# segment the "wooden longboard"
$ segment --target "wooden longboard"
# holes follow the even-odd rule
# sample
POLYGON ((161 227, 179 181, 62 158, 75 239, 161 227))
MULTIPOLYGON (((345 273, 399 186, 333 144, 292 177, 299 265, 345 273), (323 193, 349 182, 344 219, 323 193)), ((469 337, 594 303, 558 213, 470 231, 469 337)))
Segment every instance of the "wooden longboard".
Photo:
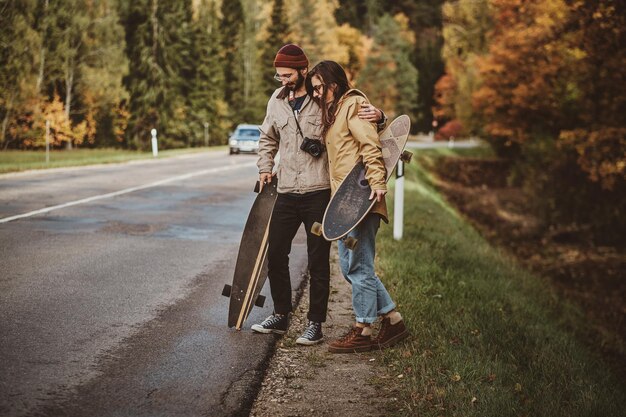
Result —
MULTIPOLYGON (((369 200, 371 189, 365 177, 365 166, 361 160, 353 168, 340 184, 331 199, 324 214, 321 231, 325 239, 332 241, 343 238, 359 224, 375 204, 375 199, 369 200)), ((406 115, 401 115, 392 121, 389 125, 379 136, 382 147, 382 154, 386 170, 386 181, 388 181, 399 159, 403 156, 403 152, 407 142, 410 129, 410 118, 406 115)), ((406 153, 405 158, 410 160, 410 153, 406 153)))
POLYGON ((228 326, 240 330, 254 304, 262 308, 265 298, 259 295, 267 277, 267 255, 269 226, 273 209, 277 196, 277 181, 275 177, 271 183, 264 185, 263 190, 257 196, 250 211, 241 239, 232 284, 225 286, 222 294, 230 297, 228 320, 228 326))

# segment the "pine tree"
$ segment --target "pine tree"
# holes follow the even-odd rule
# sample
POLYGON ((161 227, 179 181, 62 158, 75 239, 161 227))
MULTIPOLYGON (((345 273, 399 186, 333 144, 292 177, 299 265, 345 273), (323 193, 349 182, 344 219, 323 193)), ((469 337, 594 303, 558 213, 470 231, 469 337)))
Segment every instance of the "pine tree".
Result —
POLYGON ((222 18, 220 26, 223 59, 222 64, 225 83, 224 98, 232 114, 231 120, 236 124, 240 119, 235 110, 240 108, 244 105, 243 101, 244 93, 243 89, 244 85, 244 70, 243 58, 241 49, 244 41, 244 24, 245 18, 243 8, 240 0, 231 0, 227 1, 223 1, 221 9, 222 18))
POLYGON ((130 118, 127 133, 131 147, 142 149, 148 149, 150 141, 150 130, 154 128, 161 132, 159 109, 164 106, 166 99, 166 78, 163 68, 159 65, 160 47, 158 40, 158 35, 160 28, 158 17, 158 0, 136 0, 132 2, 120 3, 120 17, 126 33, 126 51, 129 61, 129 73, 125 80, 125 85, 129 93, 129 106, 130 118))
POLYGON ((195 77, 195 63, 193 59, 192 18, 192 0, 182 1, 162 1, 160 8, 160 18, 162 30, 159 34, 159 42, 163 52, 161 56, 161 65, 166 75, 166 103, 161 113, 162 127, 167 146, 173 147, 190 146, 193 135, 192 130, 201 131, 198 127, 194 129, 191 123, 190 106, 189 98, 192 85, 189 81, 195 77))
POLYGON ((125 4, 121 8, 120 16, 126 30, 127 53, 130 63, 130 71, 124 82, 130 94, 130 109, 129 132, 132 145, 139 148, 148 148, 150 141, 150 129, 157 128, 160 146, 169 147, 179 147, 187 144, 191 136, 189 118, 189 78, 193 78, 194 64, 191 55, 191 17, 192 13, 191 0, 183 2, 172 2, 160 0, 140 0, 125 4))
POLYGON ((228 127, 223 126, 226 118, 226 106, 223 100, 224 90, 224 74, 220 66, 219 51, 221 42, 217 16, 214 3, 209 0, 201 0, 198 9, 198 18, 193 22, 194 45, 194 53, 196 65, 195 77, 191 80, 190 103, 192 116, 190 122, 193 126, 194 136, 196 144, 204 143, 204 124, 208 123, 207 127, 211 144, 223 143, 228 127))
POLYGON ((289 30, 289 26, 284 13, 284 0, 274 0, 271 17, 270 24, 268 28, 268 36, 266 40, 261 60, 262 72, 263 76, 262 83, 264 87, 264 94, 268 97, 272 94, 279 85, 273 78, 275 71, 273 61, 278 50, 287 43, 289 30))
POLYGON ((263 78, 263 71, 267 69, 261 65, 262 43, 259 39, 261 24, 264 20, 261 15, 261 6, 262 2, 259 0, 252 0, 244 2, 244 13, 245 17, 244 34, 244 41, 242 49, 242 53, 244 65, 244 100, 239 120, 248 123, 261 123, 265 114, 267 101, 267 97, 264 91, 263 78))

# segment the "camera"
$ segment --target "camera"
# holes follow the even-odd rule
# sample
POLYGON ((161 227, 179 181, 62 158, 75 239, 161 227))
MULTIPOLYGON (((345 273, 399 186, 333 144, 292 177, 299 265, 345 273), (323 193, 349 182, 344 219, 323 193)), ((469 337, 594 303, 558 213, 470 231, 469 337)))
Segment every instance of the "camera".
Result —
POLYGON ((308 153, 312 156, 316 158, 320 157, 324 151, 325 148, 321 141, 316 139, 312 139, 305 137, 300 147, 300 149, 308 153))

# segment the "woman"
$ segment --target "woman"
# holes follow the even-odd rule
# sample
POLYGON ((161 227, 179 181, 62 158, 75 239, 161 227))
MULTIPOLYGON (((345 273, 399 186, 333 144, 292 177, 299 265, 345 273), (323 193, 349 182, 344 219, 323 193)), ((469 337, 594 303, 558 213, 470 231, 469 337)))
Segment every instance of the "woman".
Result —
POLYGON ((375 125, 359 118, 358 113, 361 106, 367 105, 367 99, 363 93, 351 88, 343 68, 334 61, 322 61, 309 72, 306 81, 307 92, 318 102, 322 110, 322 136, 327 150, 332 194, 336 191, 337 187, 361 158, 366 168, 366 177, 372 190, 370 200, 375 198, 376 202, 368 215, 349 235, 357 239, 358 243, 354 250, 349 250, 342 241, 338 242, 341 269, 344 276, 352 286, 352 303, 356 318, 355 326, 343 337, 329 344, 329 351, 335 353, 345 353, 369 351, 373 348, 386 348, 407 337, 408 333, 401 316, 385 287, 376 275, 374 266, 376 234, 382 219, 388 223, 385 199, 386 190, 386 173, 381 151, 381 146, 375 125), (373 339, 371 325, 379 316, 384 317, 377 338, 373 339))

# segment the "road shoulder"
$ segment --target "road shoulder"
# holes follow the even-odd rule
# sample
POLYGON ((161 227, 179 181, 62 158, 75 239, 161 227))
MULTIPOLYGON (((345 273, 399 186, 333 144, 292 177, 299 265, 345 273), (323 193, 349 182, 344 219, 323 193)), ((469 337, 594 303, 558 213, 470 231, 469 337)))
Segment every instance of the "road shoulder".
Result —
POLYGON ((358 354, 332 354, 327 351, 328 342, 342 336, 353 323, 350 286, 339 273, 336 258, 336 245, 333 249, 334 257, 331 273, 331 290, 328 319, 323 328, 325 339, 324 343, 314 346, 306 347, 296 345, 295 341, 301 334, 306 324, 306 313, 308 309, 308 287, 305 289, 299 305, 293 315, 288 333, 278 342, 276 353, 271 360, 261 387, 252 409, 250 416, 255 417, 296 416, 314 415, 319 416, 385 416, 395 408, 396 400, 387 373, 381 362, 381 354, 377 352, 358 354))

